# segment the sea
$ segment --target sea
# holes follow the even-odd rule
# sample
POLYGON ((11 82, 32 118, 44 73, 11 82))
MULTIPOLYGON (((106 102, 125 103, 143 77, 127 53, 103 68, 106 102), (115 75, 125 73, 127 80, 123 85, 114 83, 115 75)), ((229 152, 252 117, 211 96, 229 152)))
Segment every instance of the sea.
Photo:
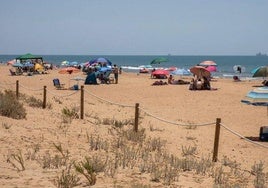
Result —
MULTIPOLYGON (((264 66, 268 65, 268 55, 258 55, 246 56, 234 55, 230 56, 226 55, 222 56, 211 56, 189 55, 46 55, 34 54, 38 56, 42 56, 44 61, 61 67, 61 62, 65 61, 83 63, 87 62, 91 60, 99 57, 103 57, 109 59, 112 63, 122 68, 123 71, 130 72, 139 72, 140 67, 149 65, 152 60, 159 57, 163 57, 168 59, 168 61, 157 65, 153 65, 153 67, 158 68, 167 68, 174 67, 187 69, 200 63, 203 61, 209 60, 214 61, 217 65, 217 72, 213 72, 212 75, 219 77, 231 77, 238 74, 235 67, 240 66, 242 67, 242 73, 239 75, 242 77, 252 77, 253 73, 251 72, 255 69, 260 66, 264 66)), ((5 63, 23 54, 19 54, 17 55, 0 55, 0 62, 5 63)))

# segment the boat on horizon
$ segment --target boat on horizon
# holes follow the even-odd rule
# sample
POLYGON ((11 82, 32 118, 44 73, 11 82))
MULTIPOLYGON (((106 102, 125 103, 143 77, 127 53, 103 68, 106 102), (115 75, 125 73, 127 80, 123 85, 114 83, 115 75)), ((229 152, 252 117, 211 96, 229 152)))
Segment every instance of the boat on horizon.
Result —
POLYGON ((262 53, 260 52, 255 55, 257 56, 267 56, 267 54, 266 53, 262 53))

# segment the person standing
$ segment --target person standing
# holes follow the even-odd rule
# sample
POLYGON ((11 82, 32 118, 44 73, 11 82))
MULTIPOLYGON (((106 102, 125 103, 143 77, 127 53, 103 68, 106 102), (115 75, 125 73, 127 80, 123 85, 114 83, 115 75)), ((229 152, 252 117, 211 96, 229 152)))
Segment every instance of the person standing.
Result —
POLYGON ((118 78, 119 70, 116 64, 114 64, 113 71, 115 80, 115 84, 118 84, 118 78))

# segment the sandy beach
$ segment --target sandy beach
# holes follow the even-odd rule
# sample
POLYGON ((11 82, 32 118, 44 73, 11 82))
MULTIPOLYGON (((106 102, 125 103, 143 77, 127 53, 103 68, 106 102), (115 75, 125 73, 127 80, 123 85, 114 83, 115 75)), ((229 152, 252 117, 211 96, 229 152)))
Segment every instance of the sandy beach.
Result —
MULTIPOLYGON (((264 164, 262 173, 257 175, 267 181, 263 185, 268 185, 268 161, 266 156, 268 147, 268 142, 255 141, 251 142, 240 138, 236 133, 245 137, 258 138, 260 126, 268 126, 267 108, 242 104, 241 100, 251 90, 261 85, 261 80, 244 80, 240 82, 235 82, 231 79, 216 78, 211 81, 211 85, 215 90, 190 91, 187 85, 173 85, 151 86, 155 79, 150 78, 150 74, 123 73, 119 75, 119 84, 84 85, 84 119, 75 118, 70 122, 64 123, 63 109, 75 109, 80 117, 80 110, 81 90, 57 90, 54 86, 52 80, 57 78, 68 87, 78 82, 70 79, 76 76, 87 77, 82 72, 71 74, 59 74, 57 70, 50 70, 48 74, 42 74, 30 76, 11 76, 7 65, 0 65, 0 92, 9 89, 15 91, 16 87, 15 82, 19 79, 19 92, 27 96, 32 96, 43 101, 43 87, 47 87, 47 109, 30 107, 27 103, 22 101, 26 110, 26 119, 18 120, 1 116, 1 122, 0 141, 1 145, 0 166, 0 186, 5 187, 59 187, 60 177, 70 167, 69 175, 72 174, 79 179, 76 187, 85 187, 89 181, 81 174, 74 170, 74 164, 79 164, 88 157, 92 160, 106 162, 101 171, 95 173, 96 183, 91 187, 212 187, 218 185, 229 187, 236 185, 240 187, 253 187, 257 176, 253 166, 259 164, 264 164), (217 162, 212 162, 216 118, 221 118, 220 136, 217 162), (137 141, 127 140, 133 132, 133 125, 124 122, 135 121, 135 103, 139 104, 139 115, 138 133, 142 134, 137 141), (17 156, 21 156, 23 161, 18 162, 17 156), (177 165, 171 165, 171 161, 177 161, 177 165), (63 152, 59 152, 59 145, 63 152), (153 145, 159 149, 152 149, 153 145), (20 165, 24 164, 25 169, 20 165)), ((182 77, 183 80, 190 81, 191 77, 182 77)), ((83 85, 83 81, 79 81, 79 86, 83 85)))

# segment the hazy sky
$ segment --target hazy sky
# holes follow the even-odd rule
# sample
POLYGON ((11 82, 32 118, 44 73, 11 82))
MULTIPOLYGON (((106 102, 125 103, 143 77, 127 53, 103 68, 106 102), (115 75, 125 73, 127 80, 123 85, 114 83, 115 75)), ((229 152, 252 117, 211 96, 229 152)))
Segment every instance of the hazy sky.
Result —
POLYGON ((61 55, 89 55, 94 54, 117 55, 164 55, 168 54, 177 55, 254 55, 258 52, 268 53, 268 0, 0 0, 0 54, 19 54, 28 53, 43 55, 52 54, 61 55))

